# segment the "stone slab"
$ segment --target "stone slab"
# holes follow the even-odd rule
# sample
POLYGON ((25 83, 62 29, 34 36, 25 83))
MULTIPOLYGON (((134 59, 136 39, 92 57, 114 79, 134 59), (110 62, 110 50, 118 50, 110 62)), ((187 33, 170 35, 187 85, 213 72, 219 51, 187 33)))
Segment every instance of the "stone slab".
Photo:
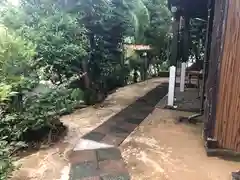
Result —
POLYGON ((107 175, 101 176, 101 180, 130 180, 130 176, 127 174, 116 174, 114 175, 107 175))
POLYGON ((98 142, 102 140, 106 134, 101 133, 99 132, 95 132, 93 131, 83 136, 84 140, 85 139, 96 141, 98 142))
POLYGON ((98 176, 99 172, 98 170, 98 166, 97 162, 83 162, 85 163, 72 164, 71 167, 70 176, 70 180, 78 180, 82 178, 84 178, 98 176))
POLYGON ((76 164, 84 162, 97 161, 96 151, 94 150, 84 150, 80 151, 73 151, 69 156, 69 160, 71 164, 76 164))
POLYGON ((111 160, 117 160, 122 159, 121 153, 119 149, 117 148, 109 148, 107 149, 98 149, 97 152, 97 157, 98 161, 111 160))

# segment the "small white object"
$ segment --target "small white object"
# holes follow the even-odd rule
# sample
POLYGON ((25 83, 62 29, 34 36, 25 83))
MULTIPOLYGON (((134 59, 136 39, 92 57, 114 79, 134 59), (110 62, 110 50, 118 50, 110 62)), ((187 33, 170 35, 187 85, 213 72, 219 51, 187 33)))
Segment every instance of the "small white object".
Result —
POLYGON ((174 13, 178 12, 177 11, 177 7, 176 6, 172 6, 171 8, 171 12, 174 13))
POLYGON ((185 83, 186 69, 186 63, 184 62, 182 63, 181 64, 181 73, 180 88, 180 92, 184 92, 185 83))
POLYGON ((175 66, 171 66, 169 69, 170 74, 169 75, 169 82, 168 97, 168 106, 173 106, 174 102, 174 98, 175 84, 176 66, 175 68, 175 66))

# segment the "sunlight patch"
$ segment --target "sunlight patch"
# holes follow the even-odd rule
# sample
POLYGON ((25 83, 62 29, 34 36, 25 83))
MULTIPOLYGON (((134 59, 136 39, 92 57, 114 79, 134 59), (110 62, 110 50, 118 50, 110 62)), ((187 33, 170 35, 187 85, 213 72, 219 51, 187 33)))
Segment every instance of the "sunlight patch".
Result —
POLYGON ((80 139, 77 143, 74 149, 74 151, 85 150, 89 150, 98 149, 111 148, 115 146, 103 143, 90 140, 86 139, 80 139))

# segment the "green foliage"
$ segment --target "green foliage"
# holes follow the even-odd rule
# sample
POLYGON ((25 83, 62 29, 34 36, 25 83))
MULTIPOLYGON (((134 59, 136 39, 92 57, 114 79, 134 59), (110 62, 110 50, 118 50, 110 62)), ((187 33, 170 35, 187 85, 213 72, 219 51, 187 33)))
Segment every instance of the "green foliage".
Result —
POLYGON ((206 33, 207 29, 207 22, 203 20, 196 19, 192 19, 190 22, 190 35, 192 42, 191 46, 190 47, 190 55, 192 58, 190 59, 195 59, 197 64, 202 64, 202 63, 198 61, 203 61, 204 54, 205 48, 206 33))
POLYGON ((39 0, 41 1, 23 1, 21 6, 18 10, 14 9, 9 10, 4 13, 3 20, 4 24, 13 29, 35 44, 36 44, 36 51, 35 62, 37 59, 37 66, 42 68, 42 72, 45 79, 51 79, 54 83, 63 81, 70 78, 75 74, 82 74, 81 62, 87 55, 88 41, 86 38, 86 30, 83 25, 78 23, 78 14, 71 14, 65 11, 53 1, 39 0), (14 18, 17 14, 18 21, 16 23, 14 18))
POLYGON ((130 0, 125 2, 126 3, 128 8, 128 12, 126 14, 127 17, 130 18, 130 22, 132 22, 132 28, 134 32, 135 42, 136 44, 140 44, 145 43, 145 32, 148 27, 149 29, 150 23, 150 12, 143 0, 130 0))
POLYGON ((11 83, 13 84, 16 83, 15 85, 21 83, 23 79, 23 76, 28 74, 29 66, 30 68, 32 61, 31 63, 32 58, 35 54, 35 47, 31 42, 27 42, 25 41, 20 37, 11 32, 9 32, 7 28, 3 26, 0 26, 0 74, 1 80, 2 82, 11 83))
POLYGON ((1 83, 0 86, 0 102, 3 103, 4 106, 4 102, 9 101, 11 97, 15 95, 16 93, 17 92, 12 92, 12 86, 10 85, 6 85, 8 84, 1 83))
POLYGON ((0 75, 1 81, 0 96, 1 100, 0 113, 0 143, 1 147, 0 154, 0 179, 6 179, 13 168, 11 157, 10 157, 13 152, 15 148, 19 148, 20 143, 19 139, 22 130, 22 126, 17 125, 23 123, 15 120, 18 119, 15 109, 17 109, 17 106, 13 107, 15 105, 20 103, 18 102, 16 103, 17 98, 21 96, 21 91, 18 91, 21 86, 25 84, 25 76, 29 71, 29 66, 31 63, 31 58, 34 54, 34 48, 31 47, 29 43, 26 42, 21 38, 10 32, 3 26, 1 26, 0 33, 0 44, 1 48, 0 53, 0 75))
MULTIPOLYGON (((88 63, 88 68, 89 76, 91 79, 93 91, 104 93, 110 89, 114 86, 112 83, 114 81, 118 81, 117 73, 119 72, 119 69, 124 69, 124 62, 122 49, 123 45, 123 35, 127 33, 128 24, 125 24, 129 21, 122 15, 124 11, 127 11, 127 8, 123 1, 119 0, 107 1, 101 0, 99 1, 81 1, 75 6, 77 10, 83 12, 83 16, 82 21, 89 32, 88 37, 90 44, 90 57, 88 63)), ((122 74, 124 80, 128 74, 122 74)), ((122 86, 124 83, 122 81, 122 86)))
POLYGON ((145 33, 146 43, 151 45, 153 47, 152 51, 149 52, 149 57, 152 64, 157 65, 162 65, 163 62, 168 60, 168 46, 170 38, 169 31, 171 23, 171 15, 167 7, 166 1, 164 0, 144 0, 144 2, 149 10, 150 14, 150 24, 148 28, 145 33))
POLYGON ((25 136, 30 132, 39 130, 47 127, 50 129, 54 129, 60 115, 64 113, 71 112, 81 101, 83 94, 79 89, 68 89, 66 84, 51 88, 45 93, 39 93, 42 91, 39 76, 38 65, 35 64, 37 46, 36 46, 28 40, 27 41, 10 30, 3 26, 2 25, 0 36, 1 36, 0 41, 0 75, 1 79, 0 96, 0 105, 1 109, 0 114, 0 142, 1 146, 0 155, 1 162, 0 163, 0 179, 6 179, 13 168, 11 157, 12 154, 18 149, 26 146, 25 142, 31 139, 25 136), (35 90, 40 87, 40 92, 35 90))
POLYGON ((4 180, 8 179, 9 175, 14 168, 13 164, 13 160, 11 156, 11 149, 8 142, 3 140, 0 140, 0 148, 1 146, 0 153, 0 159, 1 157, 0 164, 0 180, 4 180))
POLYGON ((142 76, 144 75, 146 70, 154 72, 151 76, 157 76, 159 73, 167 63, 168 57, 168 48, 170 37, 169 31, 171 23, 171 15, 169 11, 165 0, 142 0, 143 5, 141 9, 146 8, 147 12, 143 10, 139 13, 142 14, 139 18, 139 23, 143 23, 143 27, 140 27, 139 35, 134 38, 128 37, 125 38, 127 43, 133 43, 150 45, 152 49, 149 51, 147 51, 147 59, 140 56, 145 52, 134 51, 130 49, 126 49, 126 54, 127 62, 130 67, 130 69, 134 71, 133 74, 139 74, 142 76), (145 19, 143 16, 145 13, 145 19))

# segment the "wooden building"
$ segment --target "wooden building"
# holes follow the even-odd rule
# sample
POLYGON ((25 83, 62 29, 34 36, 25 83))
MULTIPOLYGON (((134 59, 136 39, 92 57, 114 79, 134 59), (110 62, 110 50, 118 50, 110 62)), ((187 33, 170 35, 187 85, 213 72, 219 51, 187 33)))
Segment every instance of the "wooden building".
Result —
MULTIPOLYGON (((171 69, 175 68, 177 60, 179 60, 178 52, 179 40, 179 23, 181 16, 184 18, 184 54, 181 60, 184 62, 188 60, 189 45, 188 28, 189 18, 202 18, 208 22, 206 37, 203 76, 204 85, 202 91, 202 97, 205 125, 204 130, 205 140, 208 147, 209 148, 228 150, 236 152, 240 152, 240 0, 169 0, 169 8, 172 12, 174 16, 173 29, 173 37, 171 53, 171 69)), ((174 90, 173 90, 175 82, 170 77, 169 86, 169 100, 168 105, 173 105, 174 90)), ((182 75, 181 78, 185 78, 185 71, 182 71, 182 75)), ((175 77, 174 69, 171 76, 175 77)), ((183 64, 181 69, 185 69, 184 64, 183 64)))

